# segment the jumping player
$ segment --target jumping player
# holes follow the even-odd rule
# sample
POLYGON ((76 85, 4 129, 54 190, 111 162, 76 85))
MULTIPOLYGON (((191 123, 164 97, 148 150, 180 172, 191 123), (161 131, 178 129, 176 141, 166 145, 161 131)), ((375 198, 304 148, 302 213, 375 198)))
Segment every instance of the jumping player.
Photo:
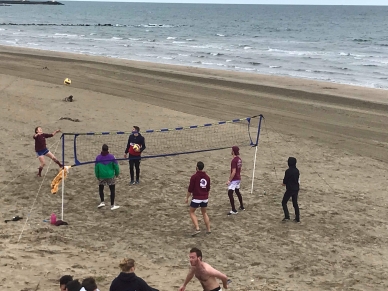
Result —
POLYGON ((125 151, 124 158, 127 158, 127 154, 129 154, 129 165, 131 181, 130 180, 130 185, 139 184, 140 168, 141 154, 146 148, 145 142, 145 138, 140 134, 140 128, 137 126, 133 126, 132 133, 129 137, 128 140, 127 146, 125 151), (140 150, 136 151, 133 147, 136 143, 140 146, 140 150), (136 169, 136 182, 134 179, 134 166, 136 169))
POLYGON ((201 284, 204 291, 220 291, 222 290, 217 280, 218 278, 222 281, 224 290, 228 288, 228 280, 227 276, 214 268, 208 264, 202 261, 202 252, 197 248, 191 248, 189 255, 190 263, 191 267, 183 284, 179 289, 179 291, 185 291, 187 284, 191 281, 194 276, 198 279, 201 284))
POLYGON ((200 207, 207 230, 207 234, 211 234, 210 226, 210 222, 206 209, 207 211, 208 200, 210 188, 210 177, 203 171, 204 167, 204 163, 199 161, 196 167, 196 173, 191 177, 186 198, 186 203, 188 203, 188 199, 192 194, 192 201, 191 199, 189 214, 190 212, 190 217, 194 225, 195 229, 194 233, 191 235, 194 236, 201 232, 200 231, 197 218, 195 212, 198 207, 200 207))
POLYGON ((236 211, 233 194, 235 191, 240 204, 240 210, 245 210, 245 207, 243 205, 243 200, 240 191, 241 176, 242 162, 241 158, 239 156, 239 147, 233 145, 231 154, 233 158, 231 162, 231 172, 229 178, 229 179, 226 184, 228 185, 228 194, 232 210, 226 215, 231 215, 238 214, 237 209, 236 211))
POLYGON ((41 177, 41 173, 45 164, 45 160, 44 156, 51 158, 61 169, 63 166, 49 150, 47 149, 46 144, 46 138, 50 138, 60 131, 59 129, 50 134, 43 133, 42 128, 40 127, 36 127, 35 130, 35 134, 33 137, 35 140, 35 150, 38 158, 40 162, 40 167, 37 169, 39 170, 37 176, 41 177))

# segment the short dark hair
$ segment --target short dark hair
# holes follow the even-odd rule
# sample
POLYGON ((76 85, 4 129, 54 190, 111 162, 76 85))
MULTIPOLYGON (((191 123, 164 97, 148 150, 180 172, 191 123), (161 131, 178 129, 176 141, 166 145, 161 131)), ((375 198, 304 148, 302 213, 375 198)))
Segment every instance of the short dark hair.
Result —
POLYGON ((133 126, 133 129, 134 127, 136 131, 139 132, 140 132, 140 127, 136 126, 133 126))
POLYGON ((202 253, 200 249, 199 251, 199 249, 195 247, 191 249, 190 252, 191 253, 196 253, 197 257, 201 257, 201 261, 202 259, 202 253))
POLYGON ((83 286, 86 290, 87 291, 95 291, 93 290, 97 289, 97 285, 95 279, 92 277, 89 277, 85 278, 82 282, 82 288, 83 286))
POLYGON ((78 291, 82 288, 81 284, 78 279, 70 281, 66 285, 66 289, 69 291, 78 291))
POLYGON ((201 172, 204 168, 204 163, 200 161, 198 163, 197 161, 197 166, 198 170, 201 170, 201 172))
POLYGON ((37 131, 40 126, 37 126, 35 129, 35 133, 37 133, 37 131))
POLYGON ((65 285, 69 282, 73 280, 73 277, 70 275, 65 275, 63 276, 59 279, 60 286, 61 285, 65 285))
POLYGON ((108 145, 104 144, 103 143, 102 150, 103 151, 108 151, 109 150, 108 145))

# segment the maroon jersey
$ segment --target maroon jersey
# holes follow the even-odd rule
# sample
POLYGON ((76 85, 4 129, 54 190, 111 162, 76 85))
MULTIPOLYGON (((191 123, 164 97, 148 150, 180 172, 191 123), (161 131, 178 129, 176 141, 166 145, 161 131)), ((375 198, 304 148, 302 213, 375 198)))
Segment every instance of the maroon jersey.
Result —
POLYGON ((42 134, 35 136, 32 137, 35 139, 35 150, 36 152, 41 151, 46 149, 46 138, 54 137, 53 136, 53 134, 48 134, 42 133, 42 134))
POLYGON ((193 194, 193 199, 204 200, 208 199, 209 195, 210 187, 210 178, 205 172, 201 171, 197 171, 196 174, 195 174, 191 177, 190 182, 188 189, 188 193, 189 192, 193 194))
POLYGON ((233 158, 231 162, 231 173, 233 169, 236 169, 236 172, 232 180, 233 181, 241 180, 241 175, 242 161, 240 157, 237 156, 233 158))

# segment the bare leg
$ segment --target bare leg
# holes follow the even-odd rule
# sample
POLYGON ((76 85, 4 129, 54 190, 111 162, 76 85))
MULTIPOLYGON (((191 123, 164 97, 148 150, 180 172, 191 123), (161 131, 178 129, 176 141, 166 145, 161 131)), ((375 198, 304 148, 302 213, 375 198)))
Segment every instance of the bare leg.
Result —
POLYGON ((208 216, 206 207, 202 207, 201 210, 203 217, 205 225, 206 225, 207 231, 209 233, 211 232, 210 227, 210 220, 208 216))
POLYGON ((62 169, 63 166, 56 158, 50 151, 45 155, 52 159, 55 163, 59 165, 59 167, 61 167, 62 169))
POLYGON ((39 170, 37 175, 40 177, 41 177, 41 173, 43 169, 43 168, 45 165, 45 160, 44 156, 40 156, 38 157, 40 164, 39 169, 37 170, 39 170))
POLYGON ((199 230, 198 220, 195 214, 196 208, 190 207, 189 213, 190 211, 190 217, 194 225, 196 230, 199 230))

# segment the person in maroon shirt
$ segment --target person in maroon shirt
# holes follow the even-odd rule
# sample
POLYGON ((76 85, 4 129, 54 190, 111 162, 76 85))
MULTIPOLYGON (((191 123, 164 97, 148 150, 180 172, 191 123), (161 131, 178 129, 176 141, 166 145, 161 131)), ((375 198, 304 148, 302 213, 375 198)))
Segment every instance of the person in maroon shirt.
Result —
POLYGON ((207 230, 207 234, 211 234, 210 226, 210 222, 206 209, 207 211, 208 200, 210 188, 210 177, 203 171, 204 167, 204 163, 199 161, 196 167, 196 173, 191 177, 186 198, 186 203, 188 203, 188 199, 192 194, 192 199, 190 205, 190 209, 189 211, 190 217, 194 225, 195 229, 194 233, 191 235, 194 236, 201 232, 200 231, 197 218, 195 212, 198 207, 200 207, 207 230))
POLYGON ((61 131, 59 129, 50 134, 43 133, 42 128, 40 127, 36 127, 35 130, 35 134, 33 137, 35 140, 35 150, 38 158, 40 162, 40 166, 38 169, 38 176, 41 177, 41 173, 45 164, 45 160, 44 156, 47 156, 52 159, 55 163, 59 165, 60 168, 64 167, 48 149, 47 150, 46 143, 46 138, 54 137, 53 136, 57 133, 61 131))
POLYGON ((239 147, 233 145, 231 155, 232 153, 233 158, 231 162, 231 172, 229 178, 229 179, 226 184, 228 185, 228 194, 230 202, 232 209, 228 214, 229 215, 239 214, 238 213, 235 207, 234 199, 233 194, 235 192, 238 198, 240 205, 240 210, 245 210, 245 207, 243 205, 243 201, 242 196, 240 192, 241 172, 242 166, 242 161, 240 157, 239 156, 239 147))

